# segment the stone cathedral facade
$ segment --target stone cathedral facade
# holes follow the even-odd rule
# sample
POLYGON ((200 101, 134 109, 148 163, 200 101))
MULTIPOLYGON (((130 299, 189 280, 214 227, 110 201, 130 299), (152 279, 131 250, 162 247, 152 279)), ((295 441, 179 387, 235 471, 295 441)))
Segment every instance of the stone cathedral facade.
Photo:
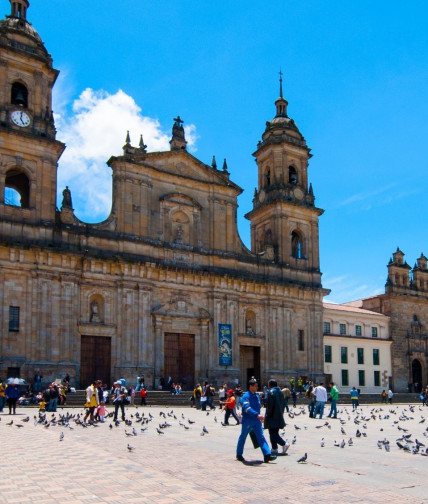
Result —
POLYGON ((241 241, 237 227, 237 198, 243 190, 230 179, 227 165, 206 164, 187 152, 183 124, 179 116, 174 119, 169 152, 148 152, 142 138, 138 147, 132 146, 128 136, 122 154, 106 161, 112 172, 112 210, 107 220, 96 224, 83 223, 74 216, 71 191, 65 188, 57 209, 57 163, 66 146, 56 137, 51 95, 58 73, 38 33, 27 20, 28 0, 11 0, 11 14, 0 23, 0 376, 15 375, 30 379, 38 369, 47 381, 69 373, 76 386, 85 386, 93 377, 108 382, 121 376, 131 379, 144 372, 147 385, 157 386, 161 378, 170 376, 190 388, 199 380, 245 382, 252 374, 264 380, 272 376, 281 381, 297 375, 315 379, 323 375, 323 297, 328 291, 322 288, 319 258, 318 217, 324 212, 316 207, 314 194, 308 178, 309 147, 293 120, 289 118, 281 85, 272 120, 268 122, 254 153, 259 176, 252 209, 246 216, 251 226, 251 251, 241 241))

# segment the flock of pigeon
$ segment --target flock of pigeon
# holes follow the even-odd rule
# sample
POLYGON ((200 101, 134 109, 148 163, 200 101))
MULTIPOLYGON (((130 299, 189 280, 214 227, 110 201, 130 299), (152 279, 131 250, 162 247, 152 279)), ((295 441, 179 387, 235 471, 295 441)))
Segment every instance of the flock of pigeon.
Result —
MULTIPOLYGON (((338 420, 329 420, 309 426, 320 431, 324 429, 330 430, 333 428, 338 431, 339 441, 334 440, 334 446, 339 448, 352 447, 358 438, 366 438, 368 434, 368 424, 376 424, 380 433, 379 438, 373 442, 380 450, 391 451, 391 444, 396 446, 399 450, 415 455, 428 456, 428 429, 425 425, 424 408, 416 405, 410 405, 399 410, 398 406, 383 408, 379 406, 369 409, 358 408, 355 412, 343 407, 339 412, 338 420), (397 430, 397 436, 392 441, 383 435, 384 428, 387 424, 397 430), (419 439, 405 427, 406 423, 411 420, 420 427, 419 439), (427 438, 423 443, 422 438, 427 438)), ((128 438, 127 449, 131 453, 137 448, 131 444, 131 439, 151 431, 156 432, 158 436, 164 436, 168 429, 179 428, 185 431, 200 429, 200 436, 206 436, 210 432, 206 426, 209 421, 216 436, 219 432, 217 425, 214 429, 215 424, 221 425, 214 413, 192 410, 193 417, 197 414, 206 419, 202 422, 174 412, 174 410, 167 412, 147 409, 141 413, 137 406, 135 410, 128 409, 129 418, 122 422, 113 420, 113 412, 108 413, 105 423, 93 422, 84 422, 82 413, 61 412, 53 413, 41 413, 33 416, 33 423, 35 427, 48 429, 54 427, 59 430, 59 442, 63 442, 66 438, 65 431, 80 428, 90 429, 107 428, 111 430, 116 429, 128 438)), ((300 431, 308 430, 308 426, 302 424, 298 426, 296 417, 307 415, 307 409, 303 406, 292 410, 285 415, 286 427, 280 434, 285 438, 286 432, 291 430, 300 431)), ((15 417, 7 422, 0 416, 0 426, 22 429, 26 424, 31 424, 30 416, 22 418, 15 417)), ((306 463, 308 459, 308 452, 296 460, 299 463, 306 463)), ((298 441, 296 433, 290 440, 292 446, 298 441)), ((327 441, 321 436, 320 447, 325 448, 327 441)), ((236 430, 236 440, 239 435, 236 430)))

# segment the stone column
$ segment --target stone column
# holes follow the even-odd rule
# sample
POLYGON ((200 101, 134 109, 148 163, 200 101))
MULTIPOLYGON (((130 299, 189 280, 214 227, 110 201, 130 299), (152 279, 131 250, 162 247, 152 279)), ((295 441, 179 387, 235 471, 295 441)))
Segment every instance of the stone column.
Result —
POLYGON ((202 363, 206 360, 202 357, 209 351, 209 343, 210 338, 209 331, 209 321, 205 319, 200 321, 200 334, 195 334, 195 376, 196 380, 199 380, 199 377, 203 375, 205 376, 206 370, 204 369, 202 363))
POLYGON ((159 378, 163 375, 164 369, 164 348, 163 325, 163 321, 161 316, 155 316, 154 319, 155 346, 154 361, 154 373, 155 385, 157 385, 159 378))
POLYGON ((287 371, 293 368, 292 363, 293 355, 292 351, 291 336, 291 328, 292 324, 291 317, 292 310, 290 308, 284 307, 284 333, 283 338, 284 336, 285 357, 285 361, 284 366, 287 371))

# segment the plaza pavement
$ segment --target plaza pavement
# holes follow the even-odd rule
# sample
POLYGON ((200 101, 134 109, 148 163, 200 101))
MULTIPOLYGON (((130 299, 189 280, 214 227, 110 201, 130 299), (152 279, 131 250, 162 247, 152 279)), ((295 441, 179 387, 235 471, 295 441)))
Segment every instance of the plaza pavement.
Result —
MULTIPOLYGON (((38 409, 18 408, 16 415, 0 414, 2 481, 0 489, 0 503, 9 504, 125 504, 154 503, 158 504, 245 503, 251 504, 278 503, 360 503, 417 504, 428 501, 428 457, 404 452, 395 443, 405 429, 421 442, 428 446, 427 430, 428 421, 421 423, 428 414, 428 407, 403 405, 361 406, 357 413, 367 419, 356 425, 351 407, 339 406, 339 416, 345 423, 332 419, 310 419, 305 409, 299 407, 292 411, 303 412, 293 418, 286 417, 285 437, 290 440, 296 435, 296 442, 289 448, 289 455, 280 457, 273 463, 265 464, 260 449, 254 450, 248 437, 243 457, 252 464, 246 465, 235 460, 235 450, 240 427, 220 425, 224 415, 217 410, 208 414, 191 408, 129 407, 126 414, 134 424, 110 428, 111 418, 97 427, 83 427, 71 421, 72 429, 51 424, 49 428, 34 424, 33 416, 38 409), (141 423, 135 423, 137 413, 154 416, 145 432, 141 432, 141 423), (390 452, 377 446, 377 440, 390 440, 390 452), (351 436, 354 446, 336 447, 333 442, 348 441, 351 436), (172 425, 158 434, 155 428, 164 421, 172 425), (307 462, 301 465, 297 461, 304 453, 308 454, 307 462), (138 436, 127 437, 124 430, 131 432, 134 426, 138 436), (357 428, 367 436, 355 438, 357 428), (172 416, 160 417, 161 411, 172 416), (203 426, 209 431, 201 436, 203 426), (191 427, 187 431, 179 422, 191 427), (64 431, 64 440, 60 441, 60 433, 64 431), (323 437, 325 442, 324 448, 319 444, 323 437), (22 422, 29 414, 30 422, 22 422), (127 444, 135 448, 129 452, 127 444), (189 425, 188 418, 196 422, 189 425)), ((76 414, 84 410, 63 408, 55 414, 76 414)))

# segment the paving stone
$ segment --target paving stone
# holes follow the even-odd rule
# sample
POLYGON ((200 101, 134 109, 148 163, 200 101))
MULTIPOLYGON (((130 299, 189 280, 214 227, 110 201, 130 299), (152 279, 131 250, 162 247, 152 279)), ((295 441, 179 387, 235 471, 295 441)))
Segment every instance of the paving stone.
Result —
MULTIPOLYGON (((128 409, 127 413, 133 424, 109 428, 110 420, 98 427, 84 428, 72 422, 73 430, 52 424, 48 429, 30 422, 20 429, 7 426, 8 416, 0 415, 0 432, 4 466, 18 468, 2 478, 1 504, 134 504, 216 503, 229 504, 248 504, 296 502, 296 498, 306 504, 330 504, 334 500, 344 503, 383 504, 420 504, 427 502, 425 481, 428 464, 428 457, 406 453, 397 447, 396 440, 404 433, 398 427, 407 429, 411 436, 428 445, 424 423, 418 423, 428 413, 428 409, 417 405, 410 412, 409 405, 395 405, 382 408, 375 406, 361 406, 358 413, 366 420, 354 425, 354 414, 349 407, 339 407, 344 426, 338 420, 324 419, 310 419, 304 409, 293 410, 300 414, 292 418, 286 417, 285 437, 297 440, 289 449, 289 455, 269 464, 245 465, 235 460, 235 449, 241 427, 221 427, 222 414, 217 411, 209 414, 189 408, 174 408, 177 420, 167 416, 166 421, 171 424, 159 435, 155 428, 166 419, 159 417, 160 407, 128 409), (152 413, 154 418, 142 434, 135 414, 152 413), (352 436, 354 445, 342 449, 333 445, 352 436), (377 441, 386 438, 390 441, 390 452, 377 448, 377 441), (298 464, 296 460, 307 451, 308 457, 306 464, 298 464), (179 423, 182 413, 189 428, 185 430, 179 423), (357 428, 366 433, 368 437, 355 438, 357 428), (134 426, 139 435, 127 437, 124 430, 131 432, 134 426), (205 424, 210 434, 200 435, 205 424), (187 417, 196 421, 192 426, 187 423, 187 417), (325 448, 320 447, 321 437, 325 439, 325 448), (59 441, 60 432, 64 432, 64 441, 59 441), (136 449, 129 453, 128 443, 136 449), (346 430, 346 436, 341 433, 341 426, 346 430)), ((263 461, 260 449, 254 450, 248 438, 243 456, 249 461, 263 461)), ((55 414, 76 414, 78 409, 64 409, 55 414)))

